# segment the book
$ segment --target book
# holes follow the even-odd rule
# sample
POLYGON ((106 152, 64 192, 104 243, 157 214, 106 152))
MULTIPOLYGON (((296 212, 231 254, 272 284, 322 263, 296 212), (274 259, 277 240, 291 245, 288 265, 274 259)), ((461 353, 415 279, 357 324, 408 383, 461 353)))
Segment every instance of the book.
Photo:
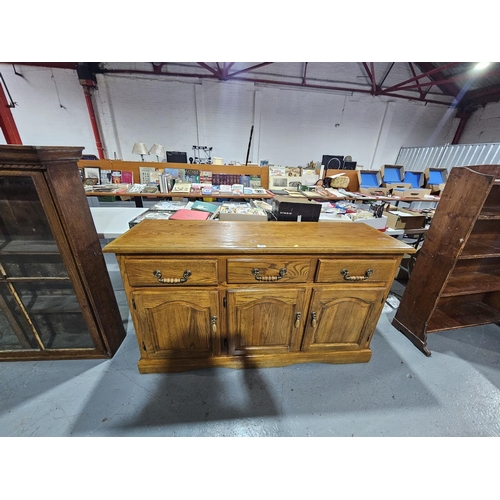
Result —
POLYGON ((185 209, 178 209, 170 218, 170 220, 207 220, 211 213, 205 211, 185 209))
POLYGON ((122 183, 121 172, 120 170, 111 170, 111 182, 114 184, 118 184, 122 183))
POLYGON ((254 188, 262 187, 261 186, 261 177, 259 176, 250 176, 250 178, 249 187, 254 188))
POLYGON ((269 177, 282 177, 286 176, 286 168, 288 167, 274 166, 269 166, 269 177))
POLYGON ((289 177, 301 177, 302 175, 302 171, 301 167, 285 167, 285 174, 289 177))
POLYGON ((111 176, 112 170, 109 170, 101 169, 100 176, 101 174, 101 184, 103 185, 107 185, 112 184, 112 178, 111 176))
POLYGON ((151 172, 154 172, 155 168, 151 167, 139 167, 139 175, 140 177, 139 182, 142 184, 148 184, 150 181, 151 176, 151 172))
POLYGON ((173 187, 172 192, 175 193, 190 193, 191 191, 191 183, 183 182, 179 182, 181 181, 177 180, 173 187))
POLYGON ((243 187, 245 187, 241 184, 232 184, 231 188, 232 194, 237 195, 242 195, 243 193, 243 187))
POLYGON ((216 204, 200 201, 195 201, 192 206, 190 210, 198 210, 213 213, 218 209, 218 205, 216 204))
POLYGON ((200 177, 199 175, 200 181, 200 183, 205 184, 212 184, 212 180, 213 176, 211 171, 200 171, 200 177))
POLYGON ((185 169, 185 175, 184 179, 186 182, 195 183, 200 183, 200 170, 196 169, 185 169))
POLYGON ((209 195, 212 194, 213 190, 213 188, 212 184, 202 184, 201 191, 201 193, 205 195, 209 195))
POLYGON ((127 193, 141 193, 142 191, 146 186, 146 184, 133 184, 127 191, 127 193))
POLYGON ((191 183, 191 191, 189 192, 196 194, 201 194, 202 192, 202 184, 198 183, 191 183))
POLYGON ((281 189, 281 190, 288 187, 288 177, 284 176, 270 176, 269 181, 269 185, 271 189, 281 189))
POLYGON ((142 190, 141 193, 148 194, 156 194, 158 191, 158 186, 155 184, 148 184, 150 185, 146 185, 142 190))
POLYGON ((168 174, 169 175, 174 179, 178 179, 180 178, 179 173, 179 169, 171 168, 164 168, 164 174, 168 174))
POLYGON ((121 182, 124 183, 130 184, 134 184, 133 172, 129 171, 121 171, 121 182))
POLYGON ((155 168, 150 173, 150 181, 148 182, 158 184, 159 182, 159 178, 162 172, 162 171, 155 168))

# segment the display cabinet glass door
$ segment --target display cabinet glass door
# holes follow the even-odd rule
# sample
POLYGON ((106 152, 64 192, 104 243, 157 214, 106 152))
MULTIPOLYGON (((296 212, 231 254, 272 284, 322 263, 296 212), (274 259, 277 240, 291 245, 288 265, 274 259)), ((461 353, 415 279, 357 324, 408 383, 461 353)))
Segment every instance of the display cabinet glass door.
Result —
POLYGON ((42 172, 16 172, 11 174, 4 172, 0 175, 0 351, 46 351, 64 349, 94 349, 95 345, 82 312, 82 308, 68 271, 77 272, 73 261, 69 262, 69 268, 60 252, 65 243, 62 229, 58 237, 61 249, 57 242, 54 233, 60 223, 50 197, 42 172))

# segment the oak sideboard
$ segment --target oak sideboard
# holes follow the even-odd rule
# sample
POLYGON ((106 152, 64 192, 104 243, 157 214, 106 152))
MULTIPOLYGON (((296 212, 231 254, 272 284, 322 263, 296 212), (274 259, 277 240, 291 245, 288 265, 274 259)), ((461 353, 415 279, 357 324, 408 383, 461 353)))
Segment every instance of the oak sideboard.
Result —
POLYGON ((310 362, 335 363, 369 362, 371 355, 370 342, 400 262, 405 253, 412 254, 416 249, 364 224, 297 222, 272 222, 144 220, 106 246, 103 251, 116 254, 134 324, 141 355, 138 366, 141 373, 182 371, 210 367, 271 367, 310 362))

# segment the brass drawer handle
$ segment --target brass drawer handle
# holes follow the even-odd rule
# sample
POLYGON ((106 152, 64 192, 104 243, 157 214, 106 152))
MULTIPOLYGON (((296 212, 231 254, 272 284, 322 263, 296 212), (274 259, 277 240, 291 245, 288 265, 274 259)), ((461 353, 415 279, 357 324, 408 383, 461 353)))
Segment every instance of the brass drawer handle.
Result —
POLYGON ((344 280, 349 281, 364 281, 368 279, 373 273, 373 271, 371 268, 367 269, 364 276, 351 276, 349 275, 349 271, 347 269, 343 269, 339 272, 344 276, 344 280))
POLYGON ((287 271, 287 269, 285 268, 280 269, 278 276, 259 276, 259 269, 255 268, 251 271, 257 281, 277 281, 283 278, 287 271))
POLYGON ((162 275, 161 271, 157 270, 155 270, 154 272, 153 270, 153 275, 157 278, 160 283, 173 284, 181 283, 185 283, 192 274, 190 270, 185 270, 182 278, 163 278, 162 275))
POLYGON ((317 325, 317 314, 316 312, 312 312, 311 315, 311 324, 312 328, 315 328, 317 325))
POLYGON ((301 312, 297 312, 295 316, 295 325, 294 323, 295 328, 298 328, 300 326, 301 312))
POLYGON ((215 333, 217 332, 217 316, 212 316, 211 320, 212 332, 215 333))

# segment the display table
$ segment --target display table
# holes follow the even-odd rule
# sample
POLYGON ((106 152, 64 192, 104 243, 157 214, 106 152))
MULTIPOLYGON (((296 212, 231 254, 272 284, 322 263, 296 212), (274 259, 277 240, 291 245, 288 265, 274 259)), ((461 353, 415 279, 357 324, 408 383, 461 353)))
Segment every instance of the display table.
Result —
POLYGON ((148 209, 144 208, 112 207, 90 207, 90 209, 96 230, 100 238, 110 239, 118 237, 129 229, 129 222, 143 213, 148 209))
POLYGON ((187 370, 215 366, 238 368, 279 366, 309 362, 340 363, 367 362, 371 359, 370 342, 402 256, 416 252, 414 248, 364 224, 298 222, 251 222, 144 220, 105 247, 103 252, 116 253, 141 353, 139 368, 140 373, 187 370))

